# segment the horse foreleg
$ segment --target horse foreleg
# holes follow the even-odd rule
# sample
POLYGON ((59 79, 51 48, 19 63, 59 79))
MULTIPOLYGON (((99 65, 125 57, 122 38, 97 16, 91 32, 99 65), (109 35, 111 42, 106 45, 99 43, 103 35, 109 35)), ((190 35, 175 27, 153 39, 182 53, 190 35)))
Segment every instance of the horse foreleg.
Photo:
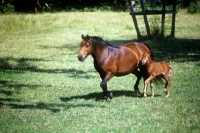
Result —
POLYGON ((107 100, 109 96, 110 100, 111 98, 112 100, 113 96, 112 92, 109 92, 107 89, 107 82, 114 76, 110 73, 107 73, 105 77, 103 79, 100 84, 101 89, 102 88, 104 95, 104 99, 107 100))
POLYGON ((107 88, 107 82, 103 80, 102 81, 100 84, 101 89, 102 88, 104 95, 104 99, 107 100, 108 99, 107 94, 108 93, 107 88))
POLYGON ((137 78, 136 82, 134 86, 134 91, 137 96, 141 95, 140 94, 140 92, 138 86, 140 81, 142 77, 142 76, 141 72, 136 69, 131 73, 134 74, 137 78))
POLYGON ((146 97, 147 97, 146 91, 147 93, 147 88, 148 82, 145 81, 144 83, 143 96, 146 97))
POLYGON ((143 91, 144 95, 143 93, 144 97, 147 97, 147 93, 146 95, 147 91, 147 86, 150 81, 155 77, 151 76, 149 78, 145 80, 144 85, 144 90, 143 91))

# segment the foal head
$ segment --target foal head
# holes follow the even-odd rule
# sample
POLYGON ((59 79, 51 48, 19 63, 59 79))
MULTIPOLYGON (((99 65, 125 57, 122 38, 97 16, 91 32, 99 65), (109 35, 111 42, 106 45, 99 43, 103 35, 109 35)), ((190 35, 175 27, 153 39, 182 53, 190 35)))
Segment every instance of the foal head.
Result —
POLYGON ((151 57, 149 53, 144 53, 144 54, 141 61, 142 65, 145 65, 150 58, 151 60, 151 57))
POLYGON ((79 62, 80 61, 84 61, 88 55, 92 53, 93 48, 92 44, 92 40, 90 36, 87 35, 87 36, 82 35, 81 38, 82 36, 82 42, 80 44, 80 49, 78 57, 79 62))

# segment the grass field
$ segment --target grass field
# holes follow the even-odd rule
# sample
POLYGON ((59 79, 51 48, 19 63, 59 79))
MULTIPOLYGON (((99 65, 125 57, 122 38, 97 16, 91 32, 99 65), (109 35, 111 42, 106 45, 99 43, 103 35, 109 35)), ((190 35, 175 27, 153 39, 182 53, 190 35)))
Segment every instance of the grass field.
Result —
MULTIPOLYGON (((31 14, 0 15, 0 120, 0 132, 4 133, 31 132, 57 132, 82 133, 86 132, 97 133, 157 133, 200 133, 200 127, 200 42, 200 14, 190 15, 182 11, 177 14, 176 21, 176 31, 174 39, 170 38, 159 41, 152 39, 143 41, 149 44, 153 51, 157 60, 164 60, 168 62, 172 65, 173 69, 171 92, 171 97, 165 98, 162 86, 155 86, 155 98, 148 98, 136 97, 133 92, 133 86, 137 77, 130 75, 122 77, 114 78, 108 82, 108 89, 113 92, 114 98, 105 102, 102 101, 103 95, 99 84, 101 80, 98 74, 94 69, 91 55, 83 62, 77 61, 77 55, 79 51, 79 45, 81 41, 81 34, 97 35, 117 45, 136 40, 136 34, 132 20, 128 12, 75 12, 48 14, 39 14, 35 15, 31 14)), ((144 28, 142 19, 139 19, 140 28, 144 28)), ((141 92, 143 88, 143 84, 141 79, 140 88, 141 92)), ((170 23, 170 17, 167 17, 167 23, 170 23)), ((150 88, 147 93, 150 94, 150 88)))

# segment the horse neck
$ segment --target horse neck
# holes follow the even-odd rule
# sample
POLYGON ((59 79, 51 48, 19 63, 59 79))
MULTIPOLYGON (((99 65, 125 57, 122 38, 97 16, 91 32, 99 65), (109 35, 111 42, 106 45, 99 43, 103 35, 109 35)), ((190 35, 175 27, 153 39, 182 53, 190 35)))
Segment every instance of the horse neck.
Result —
POLYGON ((108 46, 105 42, 101 42, 99 41, 93 40, 92 43, 93 49, 92 54, 91 54, 94 59, 96 59, 100 58, 100 57, 103 53, 104 51, 105 53, 105 48, 106 50, 108 46))

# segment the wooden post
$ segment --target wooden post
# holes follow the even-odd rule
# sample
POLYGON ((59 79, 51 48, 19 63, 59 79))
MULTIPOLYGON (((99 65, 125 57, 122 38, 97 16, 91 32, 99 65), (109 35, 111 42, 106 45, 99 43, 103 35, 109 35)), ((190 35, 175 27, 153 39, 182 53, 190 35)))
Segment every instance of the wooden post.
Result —
POLYGON ((173 9, 174 10, 166 10, 166 0, 163 0, 162 3, 162 10, 145 10, 144 5, 144 4, 143 0, 140 1, 141 5, 142 11, 135 12, 132 6, 132 0, 129 0, 129 3, 131 12, 130 14, 132 17, 134 24, 137 34, 138 39, 140 39, 142 37, 139 30, 137 23, 136 15, 143 15, 146 29, 148 39, 149 38, 151 37, 149 24, 148 23, 147 15, 155 15, 159 14, 162 15, 161 26, 161 38, 164 38, 165 26, 165 14, 172 14, 172 21, 171 32, 171 36, 174 37, 175 31, 175 16, 177 12, 176 11, 176 0, 174 0, 173 9))
POLYGON ((161 37, 164 38, 164 34, 165 24, 165 10, 166 4, 166 0, 164 0, 162 3, 162 14, 161 27, 161 37))
MULTIPOLYGON (((147 17, 145 13, 143 16, 145 24, 146 32, 147 32, 147 36, 149 39, 150 35, 150 30, 147 17)), ((140 1, 141 3, 142 12, 146 12, 144 7, 144 3, 143 0, 140 1)))
MULTIPOLYGON (((136 15, 132 14, 132 17, 134 24, 136 30, 137 36, 138 39, 142 37, 141 36, 138 26, 137 22, 136 15)), ((132 4, 131 0, 129 0, 130 9, 133 14, 134 11, 132 5, 132 4)))
MULTIPOLYGON (((172 22, 171 33, 171 37, 175 37, 175 20, 176 14, 174 13, 172 15, 172 22)), ((177 12, 176 11, 176 0, 174 0, 173 5, 173 12, 177 12)))

